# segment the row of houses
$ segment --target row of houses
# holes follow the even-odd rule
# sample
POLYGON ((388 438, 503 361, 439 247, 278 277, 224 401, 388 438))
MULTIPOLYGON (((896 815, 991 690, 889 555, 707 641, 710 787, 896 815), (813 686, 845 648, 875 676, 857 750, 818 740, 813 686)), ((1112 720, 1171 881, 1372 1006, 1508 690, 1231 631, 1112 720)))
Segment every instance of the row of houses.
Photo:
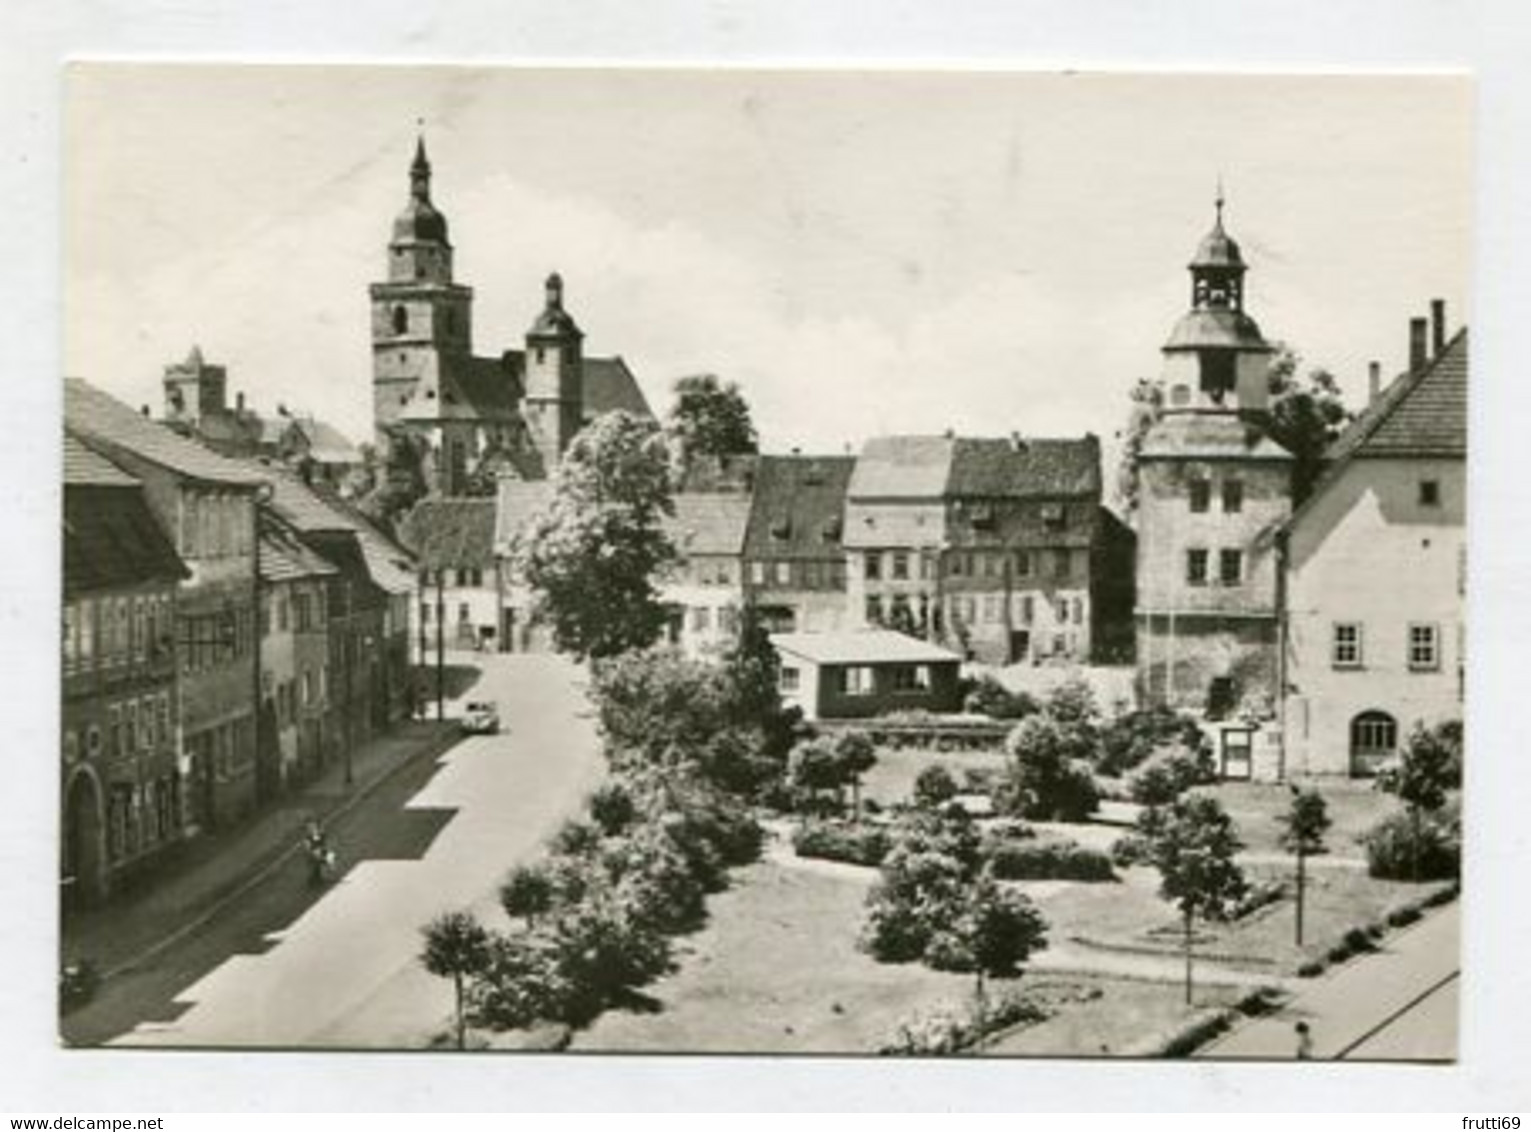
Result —
POLYGON ((65 382, 62 764, 63 882, 67 906, 86 906, 150 871, 184 840, 228 828, 298 783, 309 780, 406 715, 410 705, 407 628, 415 574, 410 557, 331 493, 322 493, 288 468, 226 457, 131 409, 80 379, 65 382))
MULTIPOLYGON (((705 471, 683 484, 666 525, 681 561, 661 582, 661 596, 670 609, 670 640, 696 656, 714 653, 732 639, 746 606, 773 633, 823 633, 883 627, 948 647, 964 657, 994 664, 1090 661, 1121 654, 1131 646, 1132 535, 1101 503, 1100 447, 1096 438, 1045 440, 901 436, 871 439, 859 456, 772 455, 734 459, 726 475, 705 471)), ((551 501, 551 482, 506 479, 494 499, 434 498, 419 502, 401 526, 401 539, 417 554, 421 570, 414 628, 422 652, 435 645, 438 634, 448 647, 515 652, 549 647, 532 599, 512 567, 515 540, 529 518, 551 501)))

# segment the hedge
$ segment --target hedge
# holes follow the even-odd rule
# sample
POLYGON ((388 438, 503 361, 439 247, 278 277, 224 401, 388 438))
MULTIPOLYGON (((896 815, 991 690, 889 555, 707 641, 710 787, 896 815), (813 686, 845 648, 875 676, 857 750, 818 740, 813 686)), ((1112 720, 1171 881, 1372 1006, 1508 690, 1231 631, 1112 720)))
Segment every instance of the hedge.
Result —
POLYGON ((1407 881, 1454 879, 1460 874, 1460 843, 1446 826, 1428 817, 1416 821, 1407 813, 1398 813, 1382 818, 1363 837, 1367 853, 1369 875, 1374 878, 1407 881))
POLYGON ((793 834, 793 847, 799 857, 823 859, 873 867, 880 865, 890 850, 892 839, 883 827, 876 825, 860 825, 820 821, 803 823, 793 834))
POLYGON ((992 875, 1001 880, 1067 880, 1093 882, 1116 880, 1110 858, 1104 853, 1069 840, 999 840, 986 845, 985 851, 992 875))

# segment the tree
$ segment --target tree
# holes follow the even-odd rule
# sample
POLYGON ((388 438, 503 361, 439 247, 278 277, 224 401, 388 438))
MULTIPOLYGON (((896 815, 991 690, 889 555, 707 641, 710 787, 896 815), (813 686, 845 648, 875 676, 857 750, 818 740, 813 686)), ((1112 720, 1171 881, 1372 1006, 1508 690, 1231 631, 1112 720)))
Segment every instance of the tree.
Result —
POLYGON ((1268 372, 1267 386, 1270 399, 1267 426, 1270 436, 1293 454, 1293 502, 1298 505, 1307 497, 1322 470, 1324 453, 1354 415, 1344 405, 1341 391, 1333 375, 1321 368, 1311 369, 1302 379, 1298 375, 1300 357, 1288 347, 1279 345, 1268 372))
POLYGON ((1205 918, 1222 917, 1248 890, 1247 880, 1233 859, 1243 844, 1237 838, 1232 820, 1216 799, 1206 796, 1186 796, 1165 807, 1151 808, 1153 822, 1141 824, 1139 831, 1145 839, 1149 861, 1160 871, 1160 896, 1176 904, 1183 921, 1186 970, 1185 996, 1188 1006, 1192 1000, 1193 920, 1198 914, 1205 918))
POLYGON ((604 835, 609 837, 623 834, 636 818, 636 805, 628 788, 620 780, 599 785, 588 798, 587 807, 592 819, 604 835))
POLYGON ((978 876, 955 896, 948 925, 935 936, 927 952, 937 969, 974 972, 976 980, 975 995, 980 1025, 985 1012, 985 977, 1012 978, 1019 975, 1021 966, 1033 953, 1046 947, 1046 922, 1027 896, 1000 886, 989 875, 978 876))
POLYGON ((683 472, 700 456, 722 457, 758 453, 758 439, 748 405, 735 382, 723 383, 713 374, 683 377, 675 384, 675 402, 669 414, 668 431, 679 465, 683 472))
POLYGON ((551 910, 557 894, 554 878, 545 864, 528 864, 514 867, 500 888, 501 905, 509 916, 525 918, 528 930, 535 927, 537 918, 551 910))
POLYGON ((1305 861, 1307 856, 1323 853, 1327 850, 1322 836, 1332 824, 1323 797, 1315 789, 1303 790, 1292 785, 1290 807, 1286 813, 1277 817, 1283 829, 1279 843, 1296 857, 1296 877, 1295 940, 1299 948, 1303 943, 1304 904, 1305 894, 1305 861))
POLYGON ((915 805, 925 809, 936 810, 943 806, 954 798, 958 791, 957 783, 949 770, 938 763, 933 763, 922 768, 916 777, 913 786, 913 798, 915 805))
POLYGON ((1002 809, 1035 820, 1082 821, 1098 808, 1099 798, 1087 760, 1094 748, 1090 731, 1044 714, 1026 717, 1007 735, 1006 748, 1011 757, 1006 779, 996 800, 1002 809))
POLYGON ((1415 866, 1413 870, 1415 881, 1419 879, 1418 852, 1424 836, 1423 826, 1425 815, 1435 813, 1445 805, 1448 790, 1461 784, 1461 724, 1450 723, 1432 730, 1421 724, 1415 725, 1397 766, 1379 776, 1379 786, 1398 797, 1406 806, 1410 818, 1415 866))
POLYGON ((557 948, 550 934, 540 931, 506 935, 494 935, 489 942, 487 957, 482 970, 473 978, 468 990, 471 1015, 475 1024, 498 1030, 523 1028, 541 1020, 559 1020, 567 1014, 572 991, 559 967, 557 948))
POLYGON ((789 773, 793 786, 808 793, 810 799, 816 802, 822 793, 832 791, 838 795, 845 782, 845 771, 834 747, 823 739, 811 739, 800 744, 793 749, 789 758, 789 773))
POLYGON ((1127 422, 1119 436, 1123 441, 1121 458, 1117 476, 1117 495, 1124 514, 1130 520, 1138 505, 1140 490, 1139 459, 1144 441, 1149 431, 1161 415, 1165 397, 1163 380, 1142 378, 1137 381, 1129 394, 1130 404, 1127 422))
POLYGON ((853 816, 859 821, 861 811, 860 802, 861 777, 877 763, 876 749, 870 737, 863 731, 847 731, 835 741, 834 752, 840 768, 842 780, 850 783, 852 790, 852 800, 853 816))
POLYGON ((657 639, 668 619, 655 590, 655 576, 675 560, 676 552, 661 522, 673 512, 670 477, 662 437, 654 423, 621 411, 603 414, 574 438, 560 465, 550 506, 529 521, 516 543, 515 560, 552 626, 557 645, 579 657, 603 658, 650 645, 657 639))
POLYGON ((375 449, 369 449, 368 488, 359 501, 360 510, 386 531, 392 532, 399 517, 408 512, 429 490, 424 468, 426 453, 425 442, 407 430, 396 425, 384 427, 384 451, 380 456, 375 449))
POLYGON ((489 934, 469 912, 452 912, 439 915, 421 930, 425 943, 420 960, 431 974, 454 979, 457 1047, 465 1049, 466 1025, 464 1007, 464 978, 482 971, 489 957, 489 934))

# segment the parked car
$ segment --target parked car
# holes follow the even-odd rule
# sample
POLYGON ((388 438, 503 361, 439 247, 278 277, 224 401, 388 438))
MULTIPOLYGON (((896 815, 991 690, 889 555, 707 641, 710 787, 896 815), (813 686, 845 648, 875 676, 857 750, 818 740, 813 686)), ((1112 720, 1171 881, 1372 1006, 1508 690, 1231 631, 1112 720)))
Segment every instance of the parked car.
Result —
POLYGON ((471 734, 496 734, 500 728, 500 720, 496 704, 486 702, 470 702, 466 706, 462 722, 463 732, 471 734))

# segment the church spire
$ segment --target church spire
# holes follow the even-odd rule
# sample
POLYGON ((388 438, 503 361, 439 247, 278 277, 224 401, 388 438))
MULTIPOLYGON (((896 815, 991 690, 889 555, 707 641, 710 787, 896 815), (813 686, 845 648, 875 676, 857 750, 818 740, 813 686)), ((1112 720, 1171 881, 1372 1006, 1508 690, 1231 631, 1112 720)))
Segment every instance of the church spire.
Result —
POLYGON ((410 168, 411 196, 420 203, 429 203, 430 199, 429 189, 431 174, 431 167, 426 152, 423 133, 417 135, 417 146, 416 153, 410 168))

